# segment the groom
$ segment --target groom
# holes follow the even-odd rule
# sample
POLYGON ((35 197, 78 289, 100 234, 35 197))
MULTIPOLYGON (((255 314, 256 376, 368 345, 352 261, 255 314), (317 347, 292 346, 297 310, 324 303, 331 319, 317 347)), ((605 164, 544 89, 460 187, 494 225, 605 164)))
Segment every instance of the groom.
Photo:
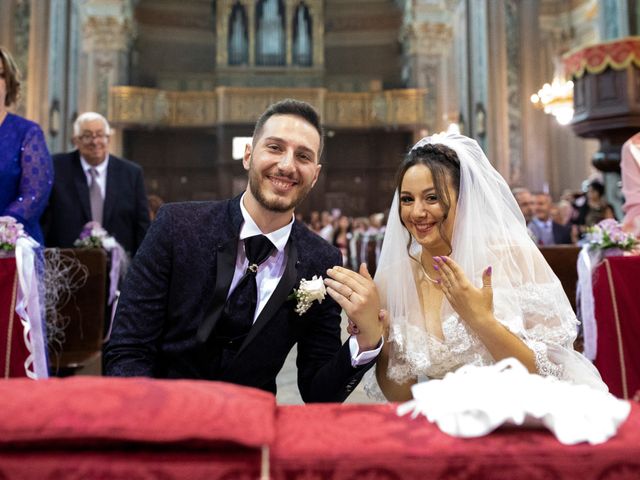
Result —
POLYGON ((276 392, 276 377, 294 343, 298 345, 298 386, 304 402, 340 402, 347 397, 373 363, 380 349, 382 326, 376 317, 359 324, 359 333, 340 345, 340 307, 328 295, 322 303, 314 302, 305 314, 295 313, 296 300, 289 297, 303 279, 324 275, 327 269, 341 264, 341 253, 294 219, 294 210, 318 180, 323 139, 319 116, 309 104, 294 100, 284 100, 269 107, 256 122, 251 146, 246 147, 243 162, 249 178, 247 189, 242 196, 219 202, 182 203, 164 206, 148 232, 127 274, 110 338, 105 350, 105 371, 107 375, 220 380, 276 392))

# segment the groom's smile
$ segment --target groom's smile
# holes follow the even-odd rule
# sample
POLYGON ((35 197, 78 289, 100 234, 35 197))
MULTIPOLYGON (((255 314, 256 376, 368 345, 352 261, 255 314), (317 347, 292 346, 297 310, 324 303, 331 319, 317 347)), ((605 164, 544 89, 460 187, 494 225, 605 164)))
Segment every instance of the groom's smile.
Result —
POLYGON ((248 192, 256 201, 260 207, 270 212, 289 214, 306 196, 317 180, 320 169, 319 161, 320 136, 315 127, 300 117, 290 114, 273 116, 267 120, 258 139, 254 139, 253 147, 247 146, 243 163, 249 174, 249 187, 248 192))

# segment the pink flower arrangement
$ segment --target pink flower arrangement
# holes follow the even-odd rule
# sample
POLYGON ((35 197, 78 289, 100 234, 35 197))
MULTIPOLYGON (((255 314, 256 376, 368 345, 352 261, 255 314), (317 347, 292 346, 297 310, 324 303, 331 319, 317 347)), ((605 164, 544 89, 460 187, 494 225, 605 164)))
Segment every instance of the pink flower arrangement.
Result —
POLYGON ((0 216, 0 251, 12 251, 15 249, 17 240, 22 237, 26 237, 26 233, 24 231, 23 225, 14 218, 9 216, 0 216))
POLYGON ((601 249, 601 250, 613 248, 628 251, 632 250, 638 243, 638 239, 631 233, 624 232, 620 223, 613 219, 605 219, 589 229, 587 235, 587 239, 592 249, 601 249))

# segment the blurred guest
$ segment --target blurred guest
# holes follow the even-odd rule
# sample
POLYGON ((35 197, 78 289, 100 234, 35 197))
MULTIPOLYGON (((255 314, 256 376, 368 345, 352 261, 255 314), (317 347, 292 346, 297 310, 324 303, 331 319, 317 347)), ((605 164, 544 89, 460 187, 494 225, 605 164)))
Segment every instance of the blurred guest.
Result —
POLYGON ((561 244, 572 244, 571 227, 555 222, 551 217, 551 210, 552 204, 550 195, 546 193, 536 193, 534 196, 534 217, 528 226, 538 240, 538 245, 542 245, 547 246, 561 244))
POLYGON ((354 235, 357 234, 359 235, 367 231, 369 227, 369 223, 368 218, 364 217, 358 217, 353 220, 352 225, 352 232, 354 235))
POLYGON ((55 180, 50 200, 42 220, 46 247, 72 247, 86 223, 93 220, 101 224, 131 256, 135 254, 144 237, 149 225, 149 212, 141 168, 136 164, 109 154, 110 126, 103 116, 94 112, 85 112, 76 119, 73 129, 73 142, 77 149, 71 152, 54 155, 55 180))
POLYGON ((9 52, 0 47, 0 216, 11 216, 23 225, 26 232, 39 243, 43 245, 43 238, 39 223, 40 217, 49 197, 53 182, 53 170, 51 160, 41 128, 35 123, 8 112, 8 107, 17 101, 20 85, 17 68, 9 52))
POLYGON ((625 230, 634 232, 636 236, 640 235, 640 132, 625 142, 622 149, 621 169, 622 181, 622 191, 625 198, 623 209, 625 216, 623 221, 625 230))
POLYGON ((150 221, 154 221, 160 208, 164 203, 163 199, 159 196, 154 194, 149 194, 147 198, 149 210, 149 215, 150 221))
MULTIPOLYGON (((572 203, 564 199, 562 199, 555 205, 555 209, 557 217, 552 219, 562 225, 566 225, 570 224, 574 216, 575 211, 572 203)), ((553 211, 552 216, 553 218, 553 211)))
POLYGON ((333 237, 334 227, 334 220, 330 213, 326 210, 321 212, 320 218, 322 227, 318 233, 322 238, 331 243, 333 237))
POLYGON ((350 218, 342 214, 337 221, 333 237, 333 245, 337 247, 341 251, 343 259, 343 266, 347 266, 349 258, 349 247, 352 236, 350 218))
POLYGON ((533 198, 529 190, 525 188, 521 187, 517 187, 512 189, 512 193, 516 200, 525 219, 525 223, 529 223, 533 218, 533 204, 534 206, 533 198))
POLYGON ((308 225, 310 229, 316 233, 317 233, 321 230, 322 226, 320 219, 320 212, 313 210, 310 215, 310 219, 308 225))
POLYGON ((581 233, 584 233, 588 227, 595 225, 604 219, 611 219, 615 218, 614 212, 612 208, 606 201, 604 196, 605 190, 603 184, 597 180, 593 180, 588 186, 584 203, 578 209, 578 214, 575 222, 578 226, 581 233))

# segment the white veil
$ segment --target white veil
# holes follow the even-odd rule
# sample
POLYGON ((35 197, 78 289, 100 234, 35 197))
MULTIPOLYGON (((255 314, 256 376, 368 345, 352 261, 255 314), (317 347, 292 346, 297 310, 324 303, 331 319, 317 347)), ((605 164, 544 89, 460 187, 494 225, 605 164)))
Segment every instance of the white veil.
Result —
MULTIPOLYGON (((493 269, 494 314, 499 321, 533 348, 539 369, 544 374, 553 374, 577 383, 586 383, 601 389, 605 388, 596 369, 583 357, 572 349, 578 322, 559 281, 528 234, 523 216, 506 182, 490 163, 475 140, 456 134, 443 134, 424 138, 413 147, 412 151, 427 144, 443 144, 456 152, 460 162, 460 186, 452 239, 452 257, 461 267, 473 285, 482 286, 482 273, 490 265, 493 269)), ((407 251, 409 233, 400 222, 397 191, 394 196, 375 277, 383 307, 388 310, 390 321, 390 355, 387 376, 400 382, 421 376, 431 363, 427 333, 414 278, 416 268, 407 251)), ((440 317, 443 321, 456 313, 444 298, 440 317)), ((411 238, 410 254, 416 259, 420 258, 421 246, 411 238)))

